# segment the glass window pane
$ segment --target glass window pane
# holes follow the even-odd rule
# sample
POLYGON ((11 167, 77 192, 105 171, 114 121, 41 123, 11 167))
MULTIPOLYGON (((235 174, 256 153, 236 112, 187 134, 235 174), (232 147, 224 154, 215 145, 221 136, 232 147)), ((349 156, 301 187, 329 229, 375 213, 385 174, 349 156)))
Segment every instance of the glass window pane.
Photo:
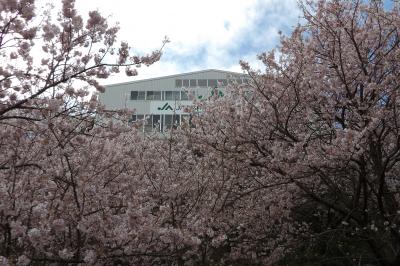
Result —
POLYGON ((138 91, 131 91, 131 94, 130 99, 133 100, 137 100, 138 96, 138 91))
POLYGON ((180 91, 165 91, 164 95, 164 97, 165 95, 164 100, 180 100, 181 96, 180 95, 180 91))
POLYGON ((147 132, 151 132, 152 130, 152 115, 146 115, 144 126, 144 131, 147 132))
POLYGON ((129 120, 129 122, 136 122, 137 120, 137 116, 133 114, 129 120))
POLYGON ((165 98, 163 99, 168 100, 174 100, 174 98, 173 91, 165 91, 165 98))
POLYGON ((182 80, 180 79, 176 79, 175 82, 175 87, 178 88, 182 87, 182 80))
POLYGON ((173 127, 176 128, 180 125, 180 115, 173 115, 173 127))
POLYGON ((161 115, 153 115, 152 118, 152 123, 153 131, 159 132, 160 130, 161 132, 161 115))
POLYGON ((181 91, 181 100, 189 100, 188 93, 185 91, 181 91))
POLYGON ((173 124, 173 115, 164 115, 164 125, 165 129, 171 129, 173 124))
POLYGON ((153 100, 161 100, 161 91, 154 91, 153 94, 153 100))
POLYGON ((190 82, 189 86, 192 87, 196 87, 197 85, 197 80, 195 79, 191 79, 190 82))
POLYGON ((201 87, 207 87, 207 80, 205 79, 199 79, 198 82, 198 86, 201 87))
POLYGON ((183 87, 187 88, 188 86, 189 88, 189 80, 188 79, 184 79, 183 82, 183 87))
POLYGON ((180 91, 174 91, 174 100, 180 100, 180 91))
POLYGON ((138 91, 137 101, 138 100, 145 100, 145 91, 138 91))
POLYGON ((161 91, 147 91, 146 101, 147 100, 161 100, 161 91))
POLYGON ((152 91, 147 91, 146 100, 153 100, 154 98, 154 92, 152 91))

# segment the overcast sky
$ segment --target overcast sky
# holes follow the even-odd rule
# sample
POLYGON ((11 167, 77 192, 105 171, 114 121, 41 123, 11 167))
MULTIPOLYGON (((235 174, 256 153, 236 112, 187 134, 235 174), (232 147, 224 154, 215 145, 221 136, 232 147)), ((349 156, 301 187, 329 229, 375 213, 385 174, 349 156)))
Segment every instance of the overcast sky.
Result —
POLYGON ((276 47, 278 40, 278 30, 288 34, 299 21, 299 12, 296 0, 96 0, 76 0, 76 6, 80 14, 87 14, 88 10, 98 9, 104 16, 111 16, 111 21, 119 21, 120 29, 119 35, 122 40, 128 41, 133 48, 139 53, 149 52, 160 47, 164 36, 168 36, 171 41, 165 48, 161 60, 152 66, 139 68, 139 76, 134 78, 121 76, 113 77, 106 81, 106 84, 194 71, 212 68, 242 72, 238 63, 240 59, 244 59, 256 65, 256 54, 276 47))
MULTIPOLYGON (((295 26, 302 21, 300 11, 296 0, 75 0, 77 10, 81 15, 86 16, 90 10, 98 10, 105 16, 109 17, 109 24, 119 22, 120 28, 119 36, 120 40, 127 41, 138 54, 144 54, 160 48, 165 35, 172 41, 167 44, 163 51, 163 55, 160 61, 151 66, 138 69, 139 75, 135 77, 127 77, 123 75, 114 76, 101 83, 108 84, 208 69, 217 69, 241 72, 238 60, 243 59, 249 62, 255 68, 261 67, 256 57, 259 53, 273 49, 278 45, 279 37, 278 31, 282 31, 285 35, 289 35, 295 26)), ((60 8, 61 1, 39 0, 39 2, 51 2, 60 8)), ((385 7, 389 9, 392 5, 390 0, 384 0, 385 7)))

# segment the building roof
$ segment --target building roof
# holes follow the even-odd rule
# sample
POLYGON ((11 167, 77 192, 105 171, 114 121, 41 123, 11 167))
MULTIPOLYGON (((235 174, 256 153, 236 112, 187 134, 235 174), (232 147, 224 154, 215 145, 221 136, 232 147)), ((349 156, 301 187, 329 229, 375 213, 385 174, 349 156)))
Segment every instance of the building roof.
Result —
POLYGON ((128 84, 144 82, 151 81, 159 80, 161 79, 178 77, 187 75, 196 74, 200 74, 210 72, 214 72, 225 73, 234 75, 247 76, 247 74, 229 71, 214 69, 207 69, 205 70, 196 71, 190 72, 182 73, 170 75, 158 77, 145 79, 132 81, 124 82, 120 83, 116 83, 107 85, 104 86, 106 87, 128 84))

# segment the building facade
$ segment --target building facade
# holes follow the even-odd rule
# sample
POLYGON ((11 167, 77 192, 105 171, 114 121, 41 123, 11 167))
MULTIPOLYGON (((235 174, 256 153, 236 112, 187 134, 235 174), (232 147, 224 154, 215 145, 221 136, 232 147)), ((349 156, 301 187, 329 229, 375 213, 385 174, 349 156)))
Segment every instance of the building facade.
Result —
POLYGON ((132 110, 131 123, 142 123, 144 132, 162 132, 176 126, 178 126, 185 120, 189 121, 190 117, 186 107, 192 106, 194 99, 204 100, 217 92, 221 97, 224 93, 228 84, 233 83, 238 83, 240 84, 248 82, 248 76, 244 74, 219 70, 211 69, 206 70, 161 77, 136 81, 107 85, 105 93, 100 94, 100 102, 109 110, 114 110, 123 108, 132 110))

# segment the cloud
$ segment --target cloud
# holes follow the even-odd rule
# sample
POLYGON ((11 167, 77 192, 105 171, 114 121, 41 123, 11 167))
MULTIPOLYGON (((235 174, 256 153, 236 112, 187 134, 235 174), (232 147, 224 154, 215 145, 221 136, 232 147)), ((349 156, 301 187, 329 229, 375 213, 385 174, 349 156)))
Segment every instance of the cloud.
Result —
MULTIPOLYGON (((160 47, 162 39, 166 35, 171 39, 171 43, 166 46, 161 61, 148 68, 140 68, 138 79, 166 75, 203 69, 212 68, 240 71, 238 60, 243 59, 255 63, 257 54, 275 47, 279 41, 278 33, 279 29, 288 35, 293 27, 298 21, 299 11, 295 0, 204 0, 200 1, 192 0, 170 0, 166 1, 158 0, 128 0, 98 1, 76 0, 76 5, 79 12, 87 14, 88 10, 97 9, 104 15, 110 15, 110 24, 119 20, 120 28, 120 39, 128 41, 135 51, 142 53, 147 53, 160 47)), ((115 76, 106 82, 125 81, 133 79, 120 76, 115 76)))

